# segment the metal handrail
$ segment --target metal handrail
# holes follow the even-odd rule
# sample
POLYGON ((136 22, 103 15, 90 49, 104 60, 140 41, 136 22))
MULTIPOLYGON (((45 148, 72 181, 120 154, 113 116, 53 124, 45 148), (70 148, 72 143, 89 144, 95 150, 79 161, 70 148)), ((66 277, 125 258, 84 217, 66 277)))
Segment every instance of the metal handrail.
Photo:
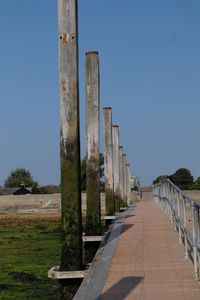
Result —
POLYGON ((162 183, 153 185, 153 191, 154 199, 160 207, 162 211, 169 215, 171 222, 175 224, 175 228, 178 232, 179 239, 179 243, 183 243, 185 247, 185 258, 191 258, 193 262, 194 266, 194 273, 195 279, 200 279, 200 203, 192 199, 169 179, 165 179, 162 183))
POLYGON ((185 197, 185 199, 192 202, 193 201, 197 207, 200 207, 200 203, 197 201, 196 201, 188 196, 188 195, 177 186, 169 179, 165 180, 170 183, 181 195, 185 197))

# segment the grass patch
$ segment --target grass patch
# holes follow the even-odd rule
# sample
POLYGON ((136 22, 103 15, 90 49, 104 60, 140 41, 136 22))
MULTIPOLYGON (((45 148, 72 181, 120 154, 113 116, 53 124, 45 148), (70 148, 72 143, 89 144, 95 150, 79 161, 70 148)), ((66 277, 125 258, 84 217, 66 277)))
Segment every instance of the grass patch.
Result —
POLYGON ((38 299, 43 300, 50 300, 59 299, 59 284, 55 280, 47 278, 47 272, 52 266, 59 265, 60 255, 60 221, 58 217, 41 217, 33 218, 30 216, 9 216, 0 219, 0 294, 0 300, 10 300, 14 299, 27 300, 27 299, 34 300, 38 299))

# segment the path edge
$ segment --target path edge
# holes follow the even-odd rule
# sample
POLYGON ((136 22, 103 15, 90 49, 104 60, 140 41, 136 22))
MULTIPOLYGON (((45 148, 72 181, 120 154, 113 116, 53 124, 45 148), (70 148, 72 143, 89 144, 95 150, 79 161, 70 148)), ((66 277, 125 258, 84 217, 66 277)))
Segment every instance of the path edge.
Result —
POLYGON ((130 205, 126 210, 121 213, 119 213, 109 228, 93 260, 85 278, 84 279, 79 288, 73 299, 74 300, 99 300, 106 281, 109 270, 111 264, 112 258, 114 254, 118 238, 119 238, 124 220, 130 212, 136 205, 130 205))

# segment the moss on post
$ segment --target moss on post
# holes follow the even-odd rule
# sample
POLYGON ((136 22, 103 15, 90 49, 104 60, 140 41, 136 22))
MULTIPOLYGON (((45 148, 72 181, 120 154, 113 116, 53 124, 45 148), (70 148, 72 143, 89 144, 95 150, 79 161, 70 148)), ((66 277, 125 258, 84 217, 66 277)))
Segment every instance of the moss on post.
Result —
MULTIPOLYGON (((77 0, 58 0, 59 46, 60 99, 60 116, 61 120, 60 141, 61 173, 61 201, 62 223, 61 248, 61 254, 60 271, 67 271, 80 270, 82 267, 82 227, 81 204, 80 175, 80 148, 79 125, 79 101, 78 78, 78 40, 77 17, 77 0)), ((61 300, 71 300, 77 287, 74 281, 62 280, 61 285, 61 300)))
POLYGON ((100 180, 99 167, 100 163, 99 156, 99 107, 100 103, 99 90, 99 59, 98 52, 94 51, 91 51, 86 53, 86 116, 86 124, 87 146, 86 173, 86 181, 87 203, 86 228, 86 235, 99 235, 101 232, 101 220, 100 197, 100 180))
POLYGON ((120 188, 119 163, 119 126, 117 125, 112 125, 112 138, 113 156, 113 187, 114 193, 115 207, 115 211, 118 212, 120 211, 120 188))
POLYGON ((73 158, 70 154, 71 159, 62 156, 61 163, 61 207, 62 221, 61 244, 61 259, 60 270, 70 270, 68 271, 78 270, 82 268, 82 231, 81 208, 80 204, 81 202, 80 194, 81 196, 80 185, 80 167, 78 163, 78 157, 77 152, 73 158), (76 156, 76 161, 74 161, 76 156))
POLYGON ((106 211, 106 215, 114 215, 115 213, 115 206, 113 188, 113 157, 112 136, 112 108, 110 107, 104 107, 103 112, 104 110, 104 156, 105 176, 105 195, 106 211))

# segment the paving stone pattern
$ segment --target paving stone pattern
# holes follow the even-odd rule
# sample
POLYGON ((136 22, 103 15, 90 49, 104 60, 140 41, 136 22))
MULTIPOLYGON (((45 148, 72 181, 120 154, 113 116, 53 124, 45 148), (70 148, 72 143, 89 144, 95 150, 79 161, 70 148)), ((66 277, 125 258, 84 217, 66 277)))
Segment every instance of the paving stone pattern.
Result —
POLYGON ((164 215, 153 201, 151 193, 144 193, 142 201, 138 203, 136 207, 131 210, 129 215, 125 218, 120 236, 118 240, 106 282, 101 295, 101 300, 195 300, 200 300, 200 282, 194 280, 194 271, 192 261, 184 259, 184 247, 178 243, 178 234, 174 230, 174 226, 169 220, 168 216, 164 215))

